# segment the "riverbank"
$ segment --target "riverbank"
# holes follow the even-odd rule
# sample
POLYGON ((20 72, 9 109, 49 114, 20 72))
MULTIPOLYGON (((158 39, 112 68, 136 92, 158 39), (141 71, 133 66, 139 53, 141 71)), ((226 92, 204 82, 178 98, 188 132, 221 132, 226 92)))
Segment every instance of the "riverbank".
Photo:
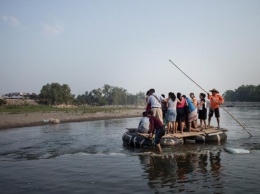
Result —
POLYGON ((17 114, 3 113, 0 114, 0 129, 5 129, 22 127, 26 127, 44 125, 52 124, 50 121, 55 119, 60 121, 60 123, 77 122, 89 121, 98 120, 114 119, 118 118, 122 118, 141 117, 143 110, 144 109, 139 108, 135 108, 137 109, 132 109, 118 110, 110 112, 98 112, 94 113, 76 112, 63 111, 43 112, 18 113, 17 114))

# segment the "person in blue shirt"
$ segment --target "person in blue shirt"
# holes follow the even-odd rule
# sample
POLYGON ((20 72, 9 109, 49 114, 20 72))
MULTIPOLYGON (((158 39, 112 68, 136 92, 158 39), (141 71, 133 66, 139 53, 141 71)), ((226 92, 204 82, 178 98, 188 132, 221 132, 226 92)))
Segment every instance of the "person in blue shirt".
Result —
POLYGON ((147 113, 146 111, 142 113, 142 117, 143 116, 140 121, 138 127, 138 132, 141 133, 148 133, 149 127, 150 121, 149 123, 149 118, 147 117, 147 113))
POLYGON ((185 98, 187 107, 188 115, 188 125, 187 127, 190 132, 195 131, 200 131, 196 129, 191 127, 192 126, 191 124, 196 127, 195 122, 197 119, 197 107, 195 107, 191 99, 187 97, 184 94, 183 97, 185 98))

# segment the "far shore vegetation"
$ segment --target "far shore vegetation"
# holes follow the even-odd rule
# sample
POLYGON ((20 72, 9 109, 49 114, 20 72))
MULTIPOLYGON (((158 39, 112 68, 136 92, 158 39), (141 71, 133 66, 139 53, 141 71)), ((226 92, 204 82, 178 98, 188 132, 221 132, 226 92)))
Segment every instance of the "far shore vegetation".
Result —
POLYGON ((227 90, 224 94, 225 101, 236 102, 260 102, 260 84, 256 86, 252 85, 243 85, 234 90, 227 90))
POLYGON ((127 90, 122 88, 111 86, 106 84, 101 88, 95 89, 89 92, 87 91, 83 94, 76 97, 71 93, 71 89, 67 84, 51 83, 43 86, 39 95, 33 95, 38 98, 30 99, 27 98, 23 99, 0 99, 0 113, 18 114, 19 113, 44 112, 69 112, 86 113, 109 112, 113 113, 136 108, 137 106, 141 106, 145 105, 145 92, 140 92, 134 95, 127 92, 127 90))
MULTIPOLYGON (((41 90, 39 95, 34 95, 35 99, 29 99, 27 98, 19 100, 14 100, 0 99, 0 113, 5 113, 14 114, 19 113, 42 112, 51 112, 55 111, 68 112, 96 113, 97 112, 109 112, 122 111, 128 109, 132 109, 139 106, 145 106, 145 92, 140 92, 136 94, 132 94, 128 93, 126 89, 105 84, 102 88, 94 89, 90 92, 86 91, 84 94, 76 96, 73 94, 71 94, 71 89, 67 84, 51 83, 43 86, 41 90), (16 103, 10 103, 10 101, 14 101, 16 103), (30 103, 33 101, 35 103, 30 103)), ((252 85, 243 85, 234 90, 227 90, 223 95, 226 102, 260 102, 260 85, 256 86, 252 85)))
POLYGON ((128 93, 126 89, 106 84, 101 88, 95 89, 89 92, 87 91, 83 94, 76 97, 71 92, 70 87, 66 84, 61 85, 57 83, 48 84, 43 86, 39 95, 39 101, 41 104, 54 105, 64 104, 83 105, 95 106, 114 105, 137 105, 145 103, 145 92, 140 92, 135 95, 128 93))

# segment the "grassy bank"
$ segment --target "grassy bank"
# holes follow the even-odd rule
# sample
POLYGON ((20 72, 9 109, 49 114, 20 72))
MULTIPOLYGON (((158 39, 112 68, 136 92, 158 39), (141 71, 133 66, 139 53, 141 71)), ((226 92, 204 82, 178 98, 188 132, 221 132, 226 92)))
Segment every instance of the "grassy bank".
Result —
POLYGON ((68 108, 62 107, 61 108, 43 105, 31 106, 30 105, 26 106, 21 106, 9 105, 11 106, 6 106, 0 107, 0 113, 16 114, 23 113, 45 112, 58 112, 81 113, 95 113, 100 112, 113 113, 117 113, 122 112, 128 110, 135 109, 132 107, 105 107, 99 106, 101 107, 96 106, 76 107, 72 107, 68 108))

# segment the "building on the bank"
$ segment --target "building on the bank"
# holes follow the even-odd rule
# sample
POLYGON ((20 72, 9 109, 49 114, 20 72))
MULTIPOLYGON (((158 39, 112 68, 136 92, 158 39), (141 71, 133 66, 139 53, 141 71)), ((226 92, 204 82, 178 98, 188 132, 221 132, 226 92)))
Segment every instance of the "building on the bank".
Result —
POLYGON ((12 93, 8 93, 3 95, 2 98, 5 99, 34 99, 34 100, 38 98, 38 96, 34 93, 18 92, 14 92, 12 93))

